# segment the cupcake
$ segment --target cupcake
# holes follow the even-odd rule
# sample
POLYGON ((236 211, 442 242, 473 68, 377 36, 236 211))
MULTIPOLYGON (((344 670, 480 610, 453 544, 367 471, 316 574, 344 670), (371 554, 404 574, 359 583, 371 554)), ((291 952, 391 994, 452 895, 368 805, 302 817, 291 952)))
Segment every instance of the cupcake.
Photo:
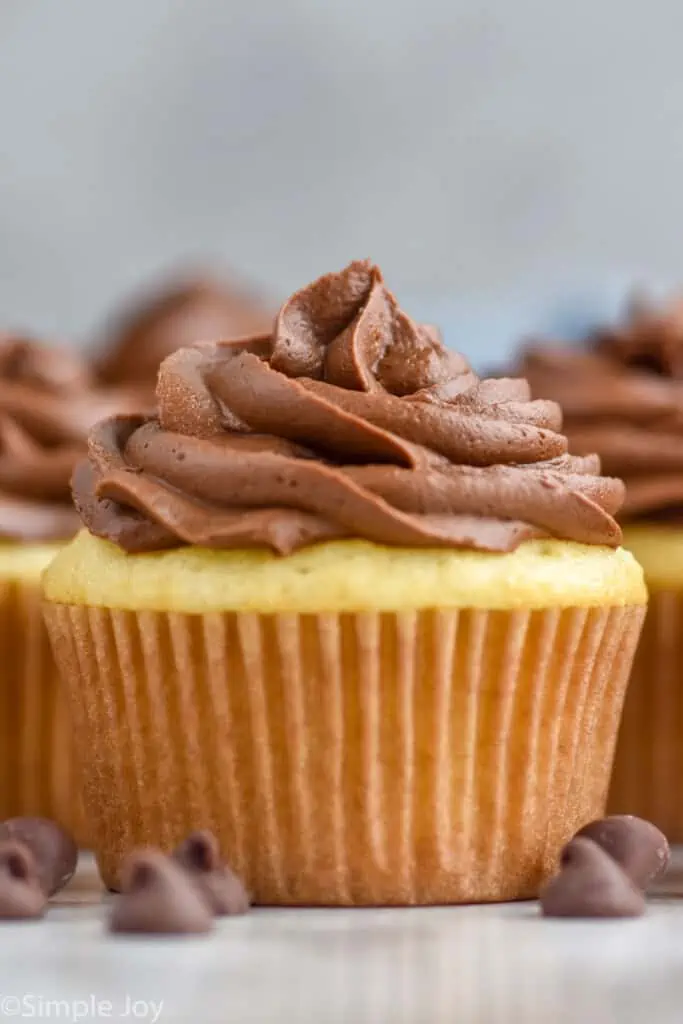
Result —
POLYGON ((199 278, 178 281, 140 298, 112 324, 98 368, 100 379, 106 384, 136 386, 153 390, 159 365, 164 358, 176 350, 200 340, 236 337, 271 330, 273 317, 271 312, 252 295, 209 278, 199 278))
POLYGON ((610 811, 636 814, 655 822, 673 842, 683 842, 683 799, 678 790, 683 771, 683 477, 683 302, 679 300, 660 310, 638 303, 629 312, 622 326, 593 333, 582 349, 531 347, 520 365, 530 381, 534 395, 554 399, 564 407, 566 433, 573 453, 599 452, 605 472, 621 476, 626 484, 626 500, 619 514, 624 530, 624 542, 642 564, 650 594, 649 608, 626 699, 609 799, 610 811))
POLYGON ((100 416, 110 416, 118 407, 117 396, 96 391, 85 364, 73 354, 10 335, 0 336, 0 662, 3 668, 0 684, 0 819, 18 815, 45 815, 73 828, 78 804, 74 786, 70 728, 66 720, 66 709, 42 619, 40 577, 44 567, 80 526, 70 495, 70 476, 77 461, 84 455, 87 431, 100 416))
POLYGON ((358 261, 298 291, 280 308, 272 334, 181 350, 164 361, 158 379, 158 419, 116 418, 92 431, 88 458, 75 472, 73 493, 86 529, 54 560, 44 579, 48 627, 72 707, 93 843, 105 883, 116 888, 122 859, 136 846, 151 844, 170 850, 192 829, 209 828, 219 836, 225 857, 262 905, 414 905, 530 898, 553 870, 560 847, 583 823, 602 814, 625 687, 647 599, 639 566, 620 546, 621 532, 614 518, 624 496, 621 482, 601 476, 597 457, 569 457, 556 404, 531 401, 524 380, 479 380, 462 357, 446 349, 435 329, 415 323, 400 309, 376 266, 358 261))

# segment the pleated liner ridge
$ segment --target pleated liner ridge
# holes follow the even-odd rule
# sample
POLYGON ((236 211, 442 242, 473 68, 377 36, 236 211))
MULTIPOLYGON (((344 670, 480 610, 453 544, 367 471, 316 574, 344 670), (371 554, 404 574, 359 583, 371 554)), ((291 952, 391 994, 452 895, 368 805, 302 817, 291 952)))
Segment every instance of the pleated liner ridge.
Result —
POLYGON ((106 884, 115 889, 121 858, 134 847, 153 843, 169 850, 193 828, 206 827, 218 833, 227 860, 244 879, 259 904, 402 905, 501 900, 533 896, 555 866, 559 847, 580 825, 603 812, 625 687, 644 612, 640 607, 491 612, 477 610, 307 615, 227 613, 192 615, 49 605, 46 612, 61 670, 70 693, 93 843, 106 884))
POLYGON ((636 654, 618 739, 613 778, 607 805, 615 813, 628 813, 646 817, 662 829, 672 843, 683 843, 683 592, 651 590, 648 610, 640 643, 636 654))
POLYGON ((83 827, 79 790, 77 786, 67 702, 61 686, 43 619, 40 588, 34 583, 0 580, 0 820, 19 815, 37 815, 53 818, 80 835, 83 827))

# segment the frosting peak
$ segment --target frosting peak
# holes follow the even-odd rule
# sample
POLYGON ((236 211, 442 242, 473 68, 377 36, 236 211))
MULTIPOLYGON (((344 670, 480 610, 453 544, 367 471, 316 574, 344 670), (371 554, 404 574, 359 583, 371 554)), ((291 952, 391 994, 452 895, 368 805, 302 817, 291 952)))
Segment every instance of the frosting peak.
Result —
POLYGON ((282 307, 275 321, 271 362, 273 368, 291 377, 306 377, 327 382, 351 390, 365 391, 384 390, 396 395, 406 395, 448 380, 468 369, 464 359, 446 350, 436 328, 417 324, 399 308, 395 298, 386 288, 380 269, 367 261, 355 261, 340 272, 327 274, 294 294, 282 307))
POLYGON ((621 533, 612 516, 624 498, 621 482, 600 477, 597 458, 569 458, 559 408, 552 402, 531 400, 524 380, 480 380, 462 357, 447 350, 435 328, 417 324, 401 310, 377 267, 363 260, 322 278, 295 293, 280 309, 271 335, 203 344, 176 352, 161 365, 157 389, 158 415, 155 419, 119 418, 97 427, 91 436, 89 461, 79 467, 74 479, 75 500, 88 529, 132 552, 187 543, 212 546, 268 546, 283 554, 319 540, 355 536, 390 545, 460 547, 509 552, 527 538, 549 535, 591 543, 618 545, 621 533))

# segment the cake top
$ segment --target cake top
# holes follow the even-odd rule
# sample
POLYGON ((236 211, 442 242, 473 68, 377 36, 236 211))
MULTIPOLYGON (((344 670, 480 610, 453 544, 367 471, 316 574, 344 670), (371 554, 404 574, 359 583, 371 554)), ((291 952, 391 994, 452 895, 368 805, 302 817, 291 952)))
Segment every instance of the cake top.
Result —
POLYGON ((154 386, 159 365, 163 359, 174 351, 199 341, 235 337, 270 329, 273 315, 252 296, 209 278, 199 278, 174 283, 160 291, 144 297, 114 325, 98 369, 101 380, 109 384, 128 384, 154 386))
POLYGON ((22 337, 0 334, 0 537, 28 541, 46 541, 68 538, 78 529, 79 521, 70 498, 70 479, 76 462, 83 456, 88 432, 97 420, 133 406, 121 393, 96 387, 86 363, 70 350, 45 345, 22 337))
POLYGON ((632 306, 622 325, 594 332, 582 347, 531 344, 523 353, 519 370, 528 378, 534 395, 559 401, 564 413, 564 427, 572 453, 599 452, 604 471, 624 478, 627 495, 619 516, 624 520, 680 517, 683 512, 683 301, 677 300, 659 311, 640 302, 632 306))
POLYGON ((465 548, 502 552, 512 551, 524 540, 546 536, 617 547, 622 535, 613 517, 623 500, 622 482, 600 476, 599 459, 569 457, 558 405, 550 401, 531 401, 525 380, 479 380, 462 356, 447 349, 435 328, 414 322, 399 306, 376 265, 359 260, 304 287, 282 305, 271 333, 236 341, 201 344, 167 357, 159 372, 157 418, 120 417, 98 426, 91 434, 88 460, 80 464, 74 478, 74 498, 89 531, 133 552, 187 544, 215 547, 269 547, 282 555, 318 541, 351 537, 393 546, 465 548))

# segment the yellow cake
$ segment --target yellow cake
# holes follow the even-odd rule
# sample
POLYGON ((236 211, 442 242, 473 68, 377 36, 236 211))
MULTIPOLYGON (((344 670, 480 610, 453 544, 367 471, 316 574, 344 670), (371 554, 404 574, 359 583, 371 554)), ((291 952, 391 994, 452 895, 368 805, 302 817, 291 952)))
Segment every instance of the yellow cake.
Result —
POLYGON ((47 623, 71 703, 93 844, 106 884, 116 888, 122 858, 135 846, 152 844, 170 850, 193 828, 215 830, 227 859, 261 904, 408 905, 531 897, 552 871, 563 842, 584 823, 602 813, 625 686, 647 601, 641 569, 623 549, 613 514, 624 494, 620 483, 600 476, 596 460, 568 458, 555 405, 530 402, 524 382, 483 382, 427 328, 415 324, 400 310, 375 267, 358 262, 297 292, 280 311, 272 338, 200 346, 170 356, 159 371, 159 420, 113 420, 92 432, 89 461, 76 472, 74 492, 86 529, 58 556, 43 577, 47 623))
MULTIPOLYGON (((464 550, 390 548, 357 539, 322 543, 283 557, 265 549, 221 550, 193 547, 141 554, 132 558, 116 546, 83 530, 52 563, 42 579, 46 600, 69 605, 88 605, 136 611, 152 610, 197 614, 228 611, 261 613, 372 612, 410 611, 434 607, 509 610, 578 607, 642 605, 646 599, 642 570, 628 551, 548 539, 528 541, 509 554, 464 550)), ((4 565, 0 548, 0 574, 4 565)))

